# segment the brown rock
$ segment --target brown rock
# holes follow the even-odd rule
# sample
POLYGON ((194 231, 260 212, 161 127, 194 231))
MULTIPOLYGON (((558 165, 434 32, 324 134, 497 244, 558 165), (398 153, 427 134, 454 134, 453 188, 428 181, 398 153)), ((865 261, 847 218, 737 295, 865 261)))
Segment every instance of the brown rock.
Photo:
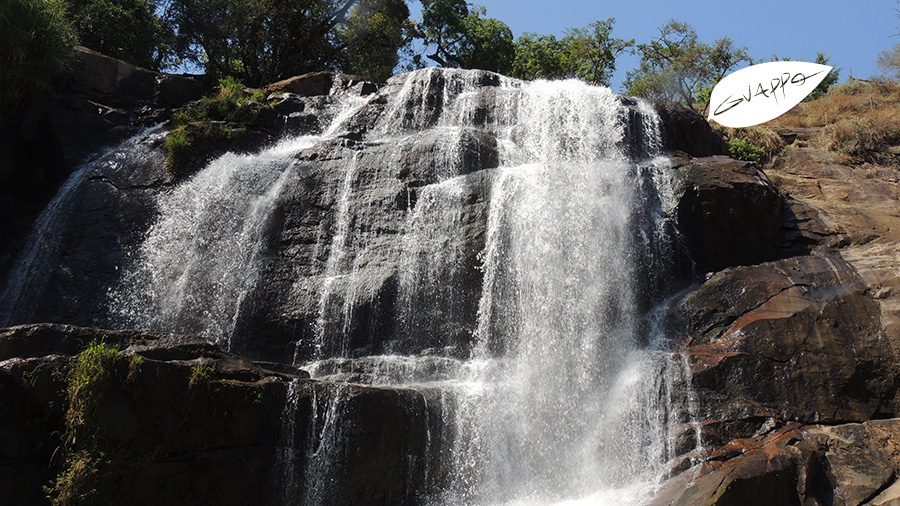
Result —
MULTIPOLYGON (((673 313, 675 324, 688 340, 693 377, 704 418, 727 420, 769 418, 818 422, 862 421, 895 414, 894 397, 897 391, 896 354, 884 342, 876 303, 866 292, 865 287, 851 266, 837 255, 797 257, 756 266, 728 269, 716 274, 677 303, 673 313)), ((747 436, 748 427, 726 437, 747 436)))

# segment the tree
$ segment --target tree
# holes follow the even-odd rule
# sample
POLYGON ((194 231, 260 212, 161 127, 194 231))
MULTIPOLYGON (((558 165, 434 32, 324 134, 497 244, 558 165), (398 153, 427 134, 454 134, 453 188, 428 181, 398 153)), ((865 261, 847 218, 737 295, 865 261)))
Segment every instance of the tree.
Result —
POLYGON ((701 88, 710 87, 742 62, 752 62, 745 48, 736 48, 731 40, 726 37, 709 44, 701 42, 696 32, 690 25, 673 20, 660 29, 660 36, 654 40, 637 46, 641 59, 639 66, 627 74, 625 88, 629 94, 651 98, 660 98, 678 101, 694 109, 697 93, 701 88))
POLYGON ((516 42, 515 61, 512 68, 512 76, 523 79, 544 79, 577 78, 593 84, 607 85, 615 69, 616 58, 623 52, 633 47, 635 40, 614 39, 611 35, 615 20, 611 18, 606 20, 596 21, 584 28, 568 30, 561 40, 552 35, 523 34, 516 42))
MULTIPOLYGON (((465 0, 422 0, 422 21, 418 28, 418 35, 425 47, 425 56, 439 65, 447 67, 477 68, 506 73, 514 63, 515 49, 511 29, 502 21, 484 17, 486 12, 482 7, 470 10, 465 0)), ((420 54, 413 58, 413 65, 419 66, 423 64, 420 54)))
POLYGON ((880 69, 885 72, 886 76, 896 80, 900 80, 900 44, 896 44, 892 49, 883 51, 878 55, 877 64, 880 69))
MULTIPOLYGON (((813 100, 825 95, 832 86, 838 81, 840 69, 836 67, 834 67, 819 84, 804 100, 805 101, 813 100)), ((817 52, 815 63, 826 65, 831 65, 829 57, 822 52, 817 52)))
POLYGON ((0 65, 3 69, 0 73, 0 123, 8 121, 28 103, 50 88, 54 78, 66 69, 73 56, 73 47, 76 41, 74 29, 68 19, 65 2, 61 0, 4 0, 0 5, 0 65))
POLYGON ((72 22, 77 32, 80 43, 98 52, 142 66, 156 70, 163 66, 166 60, 168 43, 174 35, 155 14, 157 6, 155 0, 69 0, 69 10, 72 22))
POLYGON ((566 77, 565 59, 564 55, 566 51, 566 46, 553 35, 540 35, 533 33, 525 33, 517 39, 515 47, 515 57, 511 72, 511 76, 521 79, 529 80, 542 79, 557 79, 566 77))
POLYGON ((358 0, 311 0, 300 2, 293 0, 171 0, 171 15, 184 47, 190 48, 189 57, 195 62, 204 66, 211 78, 218 78, 230 75, 235 76, 248 85, 257 86, 304 72, 339 67, 342 57, 336 29, 346 21, 349 12, 358 0))
POLYGON ((505 23, 496 19, 482 17, 484 10, 477 10, 468 14, 463 20, 463 27, 466 37, 465 42, 461 45, 459 53, 459 60, 462 67, 482 69, 506 74, 512 66, 515 58, 515 47, 511 30, 505 23))
POLYGON ((409 10, 404 0, 361 0, 351 11, 345 24, 338 29, 337 38, 346 53, 342 69, 348 72, 362 75, 374 80, 383 81, 392 75, 399 59, 399 50, 409 43, 414 32, 409 16, 409 10))
POLYGON ((615 63, 618 55, 634 46, 634 39, 627 40, 612 37, 612 31, 615 21, 612 17, 606 20, 596 21, 584 28, 569 30, 562 42, 565 48, 563 55, 567 76, 581 79, 589 83, 600 85, 607 85, 615 69, 615 63))

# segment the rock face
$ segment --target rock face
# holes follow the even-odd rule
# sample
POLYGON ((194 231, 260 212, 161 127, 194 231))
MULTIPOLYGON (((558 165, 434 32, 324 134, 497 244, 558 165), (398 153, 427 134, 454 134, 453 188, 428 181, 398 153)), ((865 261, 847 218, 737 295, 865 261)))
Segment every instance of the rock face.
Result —
POLYGON ((6 415, 0 420, 2 476, 0 486, 16 504, 42 504, 43 489, 63 467, 68 445, 64 444, 67 376, 75 355, 99 338, 122 349, 111 369, 111 384, 85 419, 84 426, 97 434, 105 454, 95 455, 103 489, 103 500, 131 504, 184 504, 213 502, 219 504, 283 504, 285 492, 298 500, 327 504, 407 504, 426 491, 437 474, 430 452, 439 448, 439 428, 430 427, 428 420, 440 419, 440 412, 428 414, 427 396, 410 390, 356 386, 308 380, 301 370, 288 374, 271 371, 221 351, 203 339, 73 327, 41 325, 9 328, 0 332, 0 394, 6 415), (313 482, 312 473, 328 472, 330 483, 313 482), (333 424, 337 411, 342 415, 340 427, 333 424), (200 377, 196 371, 200 365, 210 371, 200 377))
POLYGON ((83 47, 76 47, 73 68, 56 91, 26 110, 18 128, 4 131, 0 137, 0 152, 3 160, 0 164, 0 212, 6 218, 0 228, 0 235, 7 239, 0 245, 0 272, 6 272, 14 258, 15 249, 20 247, 33 221, 65 180, 83 162, 100 151, 118 143, 146 127, 164 121, 168 116, 169 108, 178 107, 198 98, 207 91, 201 83, 191 78, 157 73, 100 54, 83 47))
POLYGON ((702 116, 682 105, 671 101, 657 101, 654 106, 659 115, 663 129, 663 138, 667 149, 673 151, 681 151, 697 157, 720 155, 727 153, 727 147, 723 137, 712 129, 709 124, 702 116))
POLYGON ((685 337, 692 366, 693 385, 697 392, 704 418, 714 421, 723 433, 715 435, 723 442, 735 437, 747 437, 759 429, 754 424, 771 418, 809 423, 859 421, 894 416, 897 384, 897 357, 890 352, 880 324, 877 303, 866 294, 864 285, 851 266, 838 255, 797 257, 753 266, 728 269, 717 273, 679 302, 673 311, 685 337))
POLYGON ((679 228, 698 272, 716 271, 730 266, 754 264, 776 258, 780 251, 782 211, 782 198, 766 175, 751 163, 738 161, 724 156, 715 156, 681 161, 676 165, 677 175, 680 184, 677 216, 679 228))

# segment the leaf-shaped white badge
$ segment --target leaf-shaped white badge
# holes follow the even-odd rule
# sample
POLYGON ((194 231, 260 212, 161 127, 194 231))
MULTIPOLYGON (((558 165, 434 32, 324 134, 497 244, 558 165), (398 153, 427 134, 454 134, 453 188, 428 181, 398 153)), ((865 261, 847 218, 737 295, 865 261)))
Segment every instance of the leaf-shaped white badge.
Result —
POLYGON ((776 61, 749 66, 726 76, 717 83, 711 94, 709 106, 709 118, 724 126, 736 128, 747 127, 770 121, 785 113, 803 100, 831 71, 832 67, 815 63, 792 61, 776 61))

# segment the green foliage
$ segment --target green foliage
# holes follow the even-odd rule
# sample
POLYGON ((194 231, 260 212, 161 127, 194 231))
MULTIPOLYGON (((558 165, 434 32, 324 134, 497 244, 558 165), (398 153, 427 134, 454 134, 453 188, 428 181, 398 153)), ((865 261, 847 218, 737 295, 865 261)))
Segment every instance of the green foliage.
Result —
POLYGON ((96 409, 100 400, 112 385, 115 378, 115 366, 121 355, 117 346, 95 340, 78 355, 68 377, 67 391, 68 403, 66 414, 66 432, 63 440, 66 453, 64 469, 46 489, 49 499, 54 506, 67 506, 99 503, 98 492, 105 478, 104 471, 108 464, 95 431, 88 428, 87 421, 96 409))
POLYGON ((364 76, 377 81, 383 81, 390 77, 398 63, 400 49, 408 44, 413 34, 413 28, 409 20, 409 10, 404 0, 361 0, 351 11, 344 26, 337 28, 337 38, 346 49, 345 61, 342 66, 344 71, 364 76))
POLYGON ((101 53, 152 69, 159 69, 167 56, 167 48, 174 35, 155 14, 157 0, 68 0, 72 22, 78 33, 80 44, 101 53))
POLYGON ((700 41, 696 31, 688 24, 672 20, 660 29, 660 36, 646 44, 638 44, 637 49, 641 57, 639 67, 629 72, 625 84, 628 94, 650 98, 658 98, 678 101, 692 108, 697 103, 696 96, 700 89, 711 86, 742 62, 752 62, 745 48, 736 48, 731 40, 726 37, 709 44, 700 41))
MULTIPOLYGON (((515 55, 515 47, 511 31, 507 25, 500 20, 484 17, 486 11, 482 8, 469 9, 468 4, 463 0, 422 0, 422 22, 418 27, 417 34, 425 46, 427 58, 440 65, 446 67, 476 68, 506 73, 513 66, 515 55)), ((421 55, 416 55, 413 60, 414 66, 422 66, 421 55)))
POLYGON ((70 373, 68 380, 67 391, 69 402, 67 413, 67 426, 70 431, 75 430, 83 424, 85 417, 93 411, 96 406, 97 402, 109 386, 114 376, 114 366, 120 355, 118 347, 101 341, 94 341, 76 357, 75 364, 70 373))
POLYGON ((214 96, 205 97, 174 112, 171 121, 172 128, 164 141, 167 152, 166 166, 171 173, 178 174, 198 148, 225 144, 236 139, 258 119, 261 109, 269 106, 265 101, 265 92, 261 90, 249 90, 237 79, 230 76, 219 79, 218 92, 214 96))
POLYGON ((491 18, 483 18, 481 12, 476 11, 468 14, 463 20, 463 26, 466 36, 466 43, 460 48, 459 59, 462 67, 486 70, 503 73, 507 73, 512 66, 515 56, 515 47, 511 30, 504 22, 491 18))
POLYGON ((561 40, 549 35, 523 34, 516 42, 515 61, 510 75, 523 79, 544 79, 577 78, 593 84, 607 85, 615 69, 615 62, 619 54, 632 48, 635 41, 611 37, 615 19, 610 19, 594 22, 587 27, 569 30, 561 40))
POLYGON ((23 107, 49 89, 54 78, 67 68, 73 56, 72 48, 75 43, 75 32, 67 17, 65 1, 61 0, 5 0, 0 3, 0 79, 0 121, 6 121, 23 107))
POLYGON ((511 71, 511 76, 526 80, 545 79, 555 79, 567 77, 564 54, 566 50, 564 44, 553 35, 540 35, 533 33, 525 33, 518 38, 516 42, 515 59, 511 71))
POLYGON ((98 502, 98 485, 102 480, 100 468, 107 464, 102 455, 82 449, 67 456, 64 469, 45 490, 53 506, 71 506, 93 504, 98 502))
POLYGON ((571 76, 581 79, 592 84, 607 85, 615 69, 615 63, 618 55, 634 46, 634 39, 627 40, 611 37, 615 19, 608 19, 594 22, 586 28, 574 29, 569 31, 563 40, 563 44, 568 48, 564 53, 564 64, 571 76))
MULTIPOLYGON (((836 67, 831 70, 815 89, 803 100, 806 101, 813 100, 815 99, 824 96, 833 85, 838 81, 840 69, 836 67)), ((816 63, 824 65, 831 65, 830 58, 821 52, 818 52, 815 62, 816 63)))
POLYGON ((191 372, 190 383, 195 384, 207 381, 212 378, 213 374, 215 373, 215 369, 211 365, 200 363, 202 364, 197 364, 192 367, 191 372))
POLYGON ((215 78, 230 75, 236 76, 249 85, 258 86, 308 71, 339 67, 342 59, 343 48, 335 32, 346 20, 350 9, 358 2, 343 0, 312 0, 301 2, 290 0, 171 0, 168 12, 179 36, 179 46, 192 49, 186 56, 191 61, 204 66, 208 74, 215 78))
POLYGON ((736 159, 758 163, 761 161, 764 155, 764 150, 760 147, 749 141, 742 138, 732 138, 728 140, 728 147, 729 155, 736 159))

